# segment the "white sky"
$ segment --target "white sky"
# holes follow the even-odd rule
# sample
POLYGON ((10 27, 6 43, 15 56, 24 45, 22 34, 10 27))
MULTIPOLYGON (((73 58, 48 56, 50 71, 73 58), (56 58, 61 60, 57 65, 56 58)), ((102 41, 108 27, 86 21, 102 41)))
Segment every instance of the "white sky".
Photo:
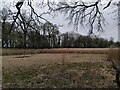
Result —
MULTIPOLYGON (((104 32, 99 35, 102 37, 108 39, 110 39, 110 37, 113 37, 116 42, 118 39, 118 31, 117 22, 117 18, 115 21, 114 19, 118 17, 114 15, 116 14, 112 14, 111 15, 112 9, 113 11, 115 6, 111 7, 113 6, 109 7, 110 8, 106 9, 104 16, 105 15, 107 23, 109 23, 105 26, 104 27, 104 32)), ((60 28, 61 33, 62 32, 71 31, 73 30, 73 25, 72 25, 68 27, 68 21, 65 20, 64 16, 60 14, 61 15, 57 15, 59 16, 54 18, 55 19, 48 17, 50 16, 46 16, 47 19, 54 23, 59 24, 64 26, 60 28)), ((13 6, 15 5, 14 1, 15 2, 19 0, 6 0, 8 1, 4 0, 0 0, 0 9, 2 6, 4 1, 6 6, 7 4, 8 6, 7 2, 10 2, 12 7, 13 6)), ((78 32, 83 35, 86 35, 88 32, 88 30, 80 29, 76 32, 78 32)), ((95 0, 85 0, 86 2, 89 1, 87 2, 92 1, 97 1, 95 0)), ((38 2, 41 0, 32 0, 37 3, 38 2)), ((102 0, 104 3, 108 1, 109 0, 102 0)), ((117 0, 113 0, 117 2, 119 1, 117 0)), ((62 1, 60 0, 54 0, 57 1, 62 1)), ((78 0, 74 0, 72 1, 76 1, 78 0)))

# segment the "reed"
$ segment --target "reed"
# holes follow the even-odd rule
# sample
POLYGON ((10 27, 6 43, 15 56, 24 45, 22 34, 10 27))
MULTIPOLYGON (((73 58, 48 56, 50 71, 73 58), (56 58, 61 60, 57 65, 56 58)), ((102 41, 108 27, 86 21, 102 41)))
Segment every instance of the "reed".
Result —
POLYGON ((120 48, 114 47, 110 47, 109 52, 108 50, 108 55, 107 60, 112 62, 112 64, 113 64, 119 68, 120 68, 120 48))

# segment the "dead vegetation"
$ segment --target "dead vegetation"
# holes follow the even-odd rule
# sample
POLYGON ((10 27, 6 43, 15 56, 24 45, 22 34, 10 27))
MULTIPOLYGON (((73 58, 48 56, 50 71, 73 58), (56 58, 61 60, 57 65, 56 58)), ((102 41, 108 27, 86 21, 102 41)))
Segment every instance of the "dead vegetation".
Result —
POLYGON ((117 84, 119 88, 120 86, 120 78, 119 80, 120 76, 120 48, 111 47, 109 50, 108 56, 107 60, 108 58, 108 62, 109 60, 112 64, 112 67, 115 69, 116 73, 116 77, 115 81, 117 84))
POLYGON ((2 49, 2 53, 3 57, 5 55, 17 55, 30 54, 34 54, 49 53, 73 53, 88 54, 107 54, 108 52, 108 48, 57 48, 59 49, 55 48, 57 49, 2 49))
POLYGON ((120 48, 110 48, 108 54, 108 58, 106 58, 120 68, 120 48))
POLYGON ((44 53, 42 54, 27 54, 25 58, 23 58, 23 55, 16 55, 4 56, 2 57, 3 61, 2 60, 3 64, 3 68, 8 68, 8 69, 12 68, 21 67, 30 67, 32 65, 41 65, 39 66, 43 65, 57 63, 62 63, 73 62, 77 62, 75 63, 80 62, 101 62, 106 60, 107 56, 108 55, 102 54, 87 54, 71 53, 53 53, 55 54, 51 53, 44 53))
MULTIPOLYGON (((108 49, 96 49, 98 52, 94 53, 90 53, 91 51, 93 49, 80 49, 85 51, 86 52, 88 51, 89 53, 66 53, 66 52, 70 51, 75 51, 78 49, 61 49, 61 51, 62 53, 48 53, 50 51, 49 49, 47 53, 34 54, 26 54, 24 58, 22 57, 25 55, 13 55, 3 56, 3 88, 81 88, 79 87, 88 88, 116 88, 117 86, 117 84, 112 80, 115 80, 115 72, 116 72, 113 68, 111 64, 107 59, 111 59, 114 57, 111 55, 116 55, 118 54, 113 54, 113 51, 109 52, 108 56, 104 53, 100 53, 99 54, 99 50, 103 51, 107 51, 108 49), (62 51, 65 51, 65 54, 64 52, 62 51), (67 51, 64 50, 69 50, 67 51)), ((60 52, 60 48, 59 50, 57 49, 53 49, 57 51, 57 50, 60 52)), ((114 49, 115 51, 116 53, 116 49, 114 49)))
POLYGON ((117 87, 115 83, 111 81, 114 79, 114 71, 111 66, 106 65, 103 63, 97 62, 93 63, 87 62, 83 62, 81 63, 71 63, 57 64, 59 63, 54 64, 50 64, 42 66, 32 66, 28 68, 20 67, 22 68, 17 68, 13 70, 4 70, 3 75, 3 88, 82 88, 113 88, 117 87))

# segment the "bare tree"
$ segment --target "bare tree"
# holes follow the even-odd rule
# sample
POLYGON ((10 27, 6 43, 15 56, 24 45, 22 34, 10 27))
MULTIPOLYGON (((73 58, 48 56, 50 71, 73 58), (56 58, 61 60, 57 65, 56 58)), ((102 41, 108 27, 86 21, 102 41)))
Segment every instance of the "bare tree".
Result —
POLYGON ((8 21, 10 18, 12 13, 7 7, 3 7, 0 11, 0 22, 2 22, 2 34, 3 32, 2 36, 2 40, 3 46, 1 47, 3 47, 5 43, 8 48, 8 45, 10 41, 9 41, 5 38, 8 38, 10 34, 9 34, 8 30, 10 26, 10 23, 9 25, 8 21))
POLYGON ((34 8, 33 8, 31 0, 28 0, 27 4, 28 2, 28 7, 32 10, 28 12, 30 12, 29 16, 26 12, 26 14, 22 12, 24 11, 20 9, 22 8, 22 7, 25 1, 26 0, 20 0, 16 3, 15 7, 16 5, 17 10, 16 14, 13 15, 13 20, 9 33, 12 33, 10 32, 16 28, 21 28, 21 29, 24 33, 24 48, 26 48, 26 38, 28 31, 29 27, 30 28, 37 31, 36 26, 37 24, 38 26, 43 23, 42 22, 41 20, 45 20, 43 21, 50 22, 48 20, 44 18, 40 15, 39 15, 36 13, 34 8), (33 22, 35 24, 36 22, 36 25, 33 25, 33 22), (25 18, 28 17, 30 18, 25 18), (16 27, 13 27, 14 26, 16 27))
MULTIPOLYGON (((99 31, 103 31, 103 27, 102 26, 104 23, 105 19, 102 12, 101 13, 101 9, 102 7, 102 10, 104 10, 110 6, 112 1, 114 0, 109 0, 107 4, 105 6, 101 7, 101 2, 103 1, 101 0, 97 0, 93 2, 86 2, 83 0, 71 2, 65 1, 66 0, 62 1, 58 2, 59 3, 52 2, 49 0, 47 0, 47 3, 44 2, 44 0, 41 1, 40 5, 43 7, 48 6, 48 11, 46 13, 42 13, 40 16, 37 12, 35 12, 34 6, 33 8, 32 1, 30 0, 26 1, 28 2, 28 6, 30 7, 31 11, 31 17, 34 21, 33 17, 36 16, 38 19, 39 17, 38 22, 42 22, 41 21, 40 19, 44 20, 48 22, 49 21, 41 16, 44 14, 51 14, 49 13, 57 11, 64 12, 66 16, 69 16, 66 18, 70 20, 69 24, 73 23, 75 25, 75 29, 79 29, 78 28, 79 25, 86 26, 86 25, 89 26, 90 29, 89 34, 92 34, 93 32, 94 26, 96 23, 98 30, 99 31)), ((16 15, 15 17, 14 15, 14 19, 13 24, 15 23, 19 16, 21 17, 22 21, 24 21, 25 23, 25 21, 22 16, 21 13, 21 8, 23 4, 25 1, 26 0, 21 0, 17 2, 16 7, 18 10, 18 11, 16 15)))
POLYGON ((75 29, 78 29, 78 26, 86 26, 84 27, 88 26, 89 30, 89 35, 93 34, 94 25, 95 26, 97 27, 97 31, 103 31, 103 25, 105 25, 105 20, 104 16, 102 12, 111 5, 113 0, 109 0, 106 4, 107 5, 103 5, 101 4, 103 0, 96 0, 93 2, 87 2, 84 0, 74 1, 70 0, 72 1, 66 1, 65 0, 58 2, 56 5, 56 6, 52 3, 48 3, 49 11, 54 11, 52 12, 60 11, 60 12, 65 14, 65 15, 69 21, 69 24, 73 24, 75 25, 75 29))

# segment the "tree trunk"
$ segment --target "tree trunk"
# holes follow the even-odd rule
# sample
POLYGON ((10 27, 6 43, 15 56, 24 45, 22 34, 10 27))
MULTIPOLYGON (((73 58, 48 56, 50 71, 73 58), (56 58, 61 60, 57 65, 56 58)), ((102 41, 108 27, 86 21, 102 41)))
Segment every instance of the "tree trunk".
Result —
POLYGON ((51 36, 49 32, 49 49, 51 46, 51 40, 50 42, 51 36))
POLYGON ((24 31, 24 48, 26 48, 26 37, 27 33, 28 32, 24 31))
POLYGON ((58 47, 60 47, 60 36, 58 36, 58 47))

